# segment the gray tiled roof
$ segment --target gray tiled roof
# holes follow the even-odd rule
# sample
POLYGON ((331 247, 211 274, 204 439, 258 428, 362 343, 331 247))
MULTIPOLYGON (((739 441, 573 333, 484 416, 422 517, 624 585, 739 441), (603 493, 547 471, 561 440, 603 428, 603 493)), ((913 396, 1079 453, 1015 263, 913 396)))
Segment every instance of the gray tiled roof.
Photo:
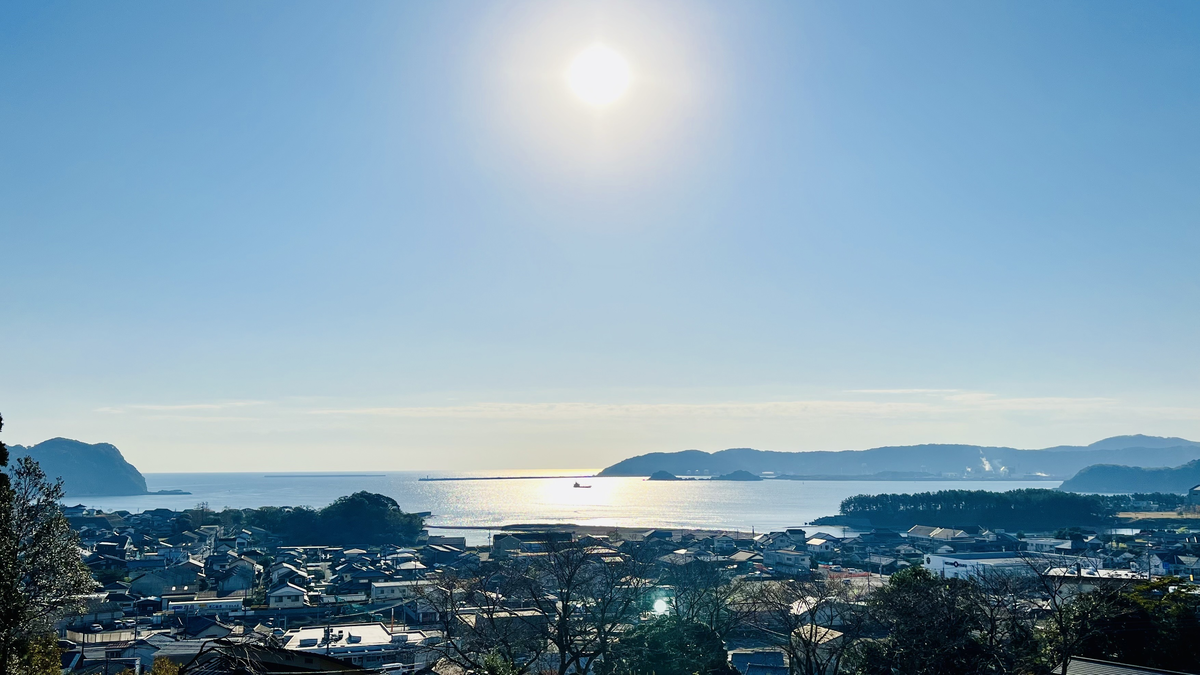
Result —
MULTIPOLYGON (((1066 675, 1188 675, 1179 672, 1135 666, 1081 657, 1073 657, 1066 668, 1066 675)), ((1061 673, 1061 669, 1056 669, 1055 673, 1061 673)))

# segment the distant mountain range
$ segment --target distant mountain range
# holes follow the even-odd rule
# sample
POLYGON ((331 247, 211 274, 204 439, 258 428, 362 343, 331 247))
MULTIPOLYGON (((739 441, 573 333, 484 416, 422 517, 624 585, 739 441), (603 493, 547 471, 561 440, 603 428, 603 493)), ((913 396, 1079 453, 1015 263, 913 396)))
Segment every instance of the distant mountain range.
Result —
POLYGON ((64 438, 54 438, 29 447, 18 445, 10 446, 10 466, 20 457, 28 455, 38 462, 49 478, 62 478, 67 496, 117 496, 143 494, 147 493, 146 481, 140 472, 131 464, 127 462, 116 447, 107 443, 90 444, 64 438))
POLYGON ((938 444, 884 447, 862 450, 799 452, 766 451, 747 448, 729 449, 711 453, 695 450, 641 455, 624 460, 602 470, 600 476, 648 476, 658 471, 679 475, 720 475, 740 471, 792 476, 848 477, 886 476, 888 472, 920 472, 934 477, 975 479, 1024 478, 1066 479, 1088 466, 1099 464, 1115 464, 1133 466, 1175 466, 1200 458, 1200 443, 1184 439, 1134 435, 1108 438, 1086 446, 1060 446, 1037 450, 967 445, 938 444))
POLYGON ((1108 464, 1100 464, 1086 467, 1060 486, 1060 490, 1083 493, 1111 493, 1154 492, 1185 493, 1193 487, 1200 484, 1200 460, 1194 460, 1177 467, 1154 467, 1124 466, 1108 464))

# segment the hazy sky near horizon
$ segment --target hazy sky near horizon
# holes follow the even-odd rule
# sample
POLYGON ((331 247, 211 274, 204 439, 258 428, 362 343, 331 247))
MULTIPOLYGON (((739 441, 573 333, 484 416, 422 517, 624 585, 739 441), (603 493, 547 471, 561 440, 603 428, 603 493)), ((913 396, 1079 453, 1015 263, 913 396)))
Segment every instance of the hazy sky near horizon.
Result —
POLYGON ((936 441, 1044 448, 1132 432, 1200 438, 1200 8, 1195 2, 920 3, 691 2, 13 3, 0 4, 0 404, 6 442, 31 444, 56 435, 116 444, 142 471, 599 467, 633 454, 689 448, 840 449, 936 441), (626 58, 633 76, 629 91, 609 108, 593 109, 570 93, 564 74, 573 56, 599 42, 626 58))

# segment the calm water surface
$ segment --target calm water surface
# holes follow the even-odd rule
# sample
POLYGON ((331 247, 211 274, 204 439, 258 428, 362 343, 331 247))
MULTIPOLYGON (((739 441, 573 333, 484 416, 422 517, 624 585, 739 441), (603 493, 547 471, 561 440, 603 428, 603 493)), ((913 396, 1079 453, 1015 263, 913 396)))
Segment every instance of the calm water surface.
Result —
POLYGON ((262 473, 145 473, 149 490, 178 489, 193 493, 185 495, 68 498, 69 502, 110 510, 138 511, 158 507, 185 509, 205 501, 212 509, 291 505, 323 506, 343 495, 362 490, 385 494, 395 499, 407 511, 431 511, 428 526, 468 526, 476 529, 464 532, 471 544, 486 543, 489 529, 517 523, 561 523, 629 527, 708 528, 761 531, 805 524, 820 516, 836 514, 842 499, 857 494, 897 493, 960 489, 1004 491, 1026 487, 1054 488, 1058 482, 1000 481, 781 481, 737 482, 699 480, 663 482, 624 477, 579 479, 563 477, 518 480, 418 481, 424 476, 566 476, 591 474, 595 470, 521 471, 462 473, 388 472, 370 476, 325 474, 313 478, 294 473, 282 478, 262 473), (577 480, 591 488, 573 488, 577 480))

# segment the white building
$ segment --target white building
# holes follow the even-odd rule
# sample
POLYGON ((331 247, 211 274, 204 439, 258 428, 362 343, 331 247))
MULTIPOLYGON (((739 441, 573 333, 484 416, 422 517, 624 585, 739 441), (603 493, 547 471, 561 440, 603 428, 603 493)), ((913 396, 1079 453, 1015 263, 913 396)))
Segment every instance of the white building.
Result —
POLYGON ((1023 540, 1028 550, 1032 552, 1043 553, 1053 553, 1057 552, 1059 546, 1070 543, 1070 539, 1046 538, 1027 538, 1023 540))
POLYGON ((763 556, 763 564, 777 574, 782 574, 793 576, 801 574, 808 574, 811 570, 812 556, 807 552, 787 549, 765 550, 763 556))
POLYGON ((430 586, 433 582, 429 580, 420 579, 414 580, 383 582, 371 582, 371 602, 383 602, 393 600, 400 601, 413 599, 417 597, 421 588, 430 586))
POLYGON ((356 623, 329 627, 315 626, 289 630, 283 637, 283 646, 290 650, 325 654, 368 669, 386 668, 391 672, 415 672, 437 661, 437 653, 430 648, 440 637, 440 633, 431 631, 399 630, 392 633, 384 623, 356 623))
POLYGON ((1002 572, 1026 574, 1034 574, 1038 572, 1018 554, 1013 552, 984 552, 982 553, 931 553, 924 556, 923 567, 941 576, 951 578, 967 578, 974 575, 990 572, 1002 572))
POLYGON ((833 553, 841 541, 834 536, 821 533, 818 534, 810 538, 805 542, 808 552, 816 554, 824 554, 833 553))
POLYGON ((233 598, 217 598, 185 601, 173 600, 169 601, 167 611, 171 613, 205 615, 226 614, 230 612, 239 611, 244 608, 243 598, 239 597, 233 598))
POLYGON ((270 608, 283 608, 302 607, 307 604, 307 591, 291 583, 287 583, 280 586, 267 593, 268 604, 270 608))

